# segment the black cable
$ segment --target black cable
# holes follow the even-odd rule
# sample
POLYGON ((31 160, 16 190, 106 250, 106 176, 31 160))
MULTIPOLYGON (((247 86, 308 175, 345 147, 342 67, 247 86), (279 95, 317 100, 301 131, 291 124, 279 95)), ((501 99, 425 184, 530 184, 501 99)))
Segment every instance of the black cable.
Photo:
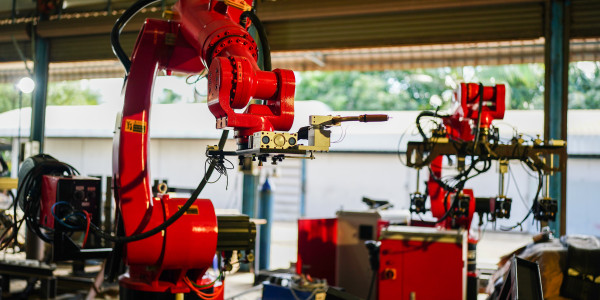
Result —
POLYGON ((531 215, 538 204, 538 198, 543 186, 543 176, 541 170, 538 169, 539 182, 538 183, 538 188, 532 205, 525 217, 519 222, 513 226, 509 227, 505 227, 501 226, 500 229, 503 231, 509 231, 522 226, 522 225, 529 217, 531 215))
MULTIPOLYGON (((213 160, 210 165, 206 173, 201 181, 190 197, 186 202, 179 210, 163 223, 152 229, 142 233, 130 236, 123 237, 121 236, 115 236, 102 230, 94 224, 90 222, 90 228, 92 232, 103 239, 119 243, 125 243, 137 241, 150 237, 164 230, 180 218, 191 206, 195 201, 208 182, 212 173, 216 166, 218 160, 213 160)), ((218 149, 222 150, 227 139, 228 134, 228 130, 224 130, 219 141, 218 149)))
POLYGON ((379 273, 375 270, 373 270, 372 273, 373 273, 372 275, 367 297, 366 300, 370 300, 372 295, 373 290, 377 273, 379 273))
POLYGON ((479 158, 474 161, 471 164, 466 170, 454 176, 454 179, 460 180, 452 186, 451 186, 444 182, 440 179, 433 176, 434 180, 447 191, 444 200, 444 206, 445 208, 449 196, 451 192, 456 193, 450 205, 442 217, 437 220, 438 223, 443 221, 449 217, 452 214, 457 203, 457 199, 464 188, 467 181, 479 175, 488 171, 491 167, 491 163, 488 159, 484 160, 479 158), (485 163, 484 167, 480 170, 476 168, 477 163, 482 161, 485 163), (471 176, 468 174, 473 170, 474 170, 478 173, 471 176))
POLYGON ((241 14, 240 19, 240 23, 245 23, 245 19, 249 18, 257 30, 262 49, 263 65, 263 71, 271 71, 272 69, 271 57, 270 48, 267 37, 266 31, 262 23, 253 11, 246 11, 241 14))
POLYGON ((420 123, 420 119, 423 117, 436 117, 440 118, 449 117, 448 115, 441 115, 436 112, 428 111, 424 111, 420 112, 416 119, 416 125, 418 130, 424 141, 426 143, 429 139, 424 132, 422 128, 420 123))
POLYGON ((139 0, 128 8, 126 10, 117 20, 113 27, 110 35, 112 50, 119 60, 123 65, 127 74, 129 74, 130 69, 131 65, 131 61, 128 56, 123 49, 120 42, 120 35, 122 30, 126 25, 131 18, 140 11, 144 8, 152 4, 162 0, 139 0))
POLYGON ((17 242, 18 233, 24 220, 30 229, 44 241, 49 243, 53 241, 53 236, 45 234, 42 230, 39 223, 40 203, 42 181, 43 175, 62 175, 66 174, 71 176, 80 174, 76 169, 68 164, 59 161, 49 155, 41 154, 29 158, 22 164, 26 167, 26 162, 32 167, 23 174, 19 173, 19 185, 17 190, 17 194, 13 201, 13 234, 10 239, 14 239, 15 245, 17 242), (17 202, 23 211, 24 215, 20 221, 17 221, 17 202))
POLYGON ((223 175, 226 179, 226 191, 228 188, 228 170, 234 169, 233 163, 222 155, 214 156, 208 156, 208 149, 206 152, 207 158, 205 162, 205 174, 207 170, 207 165, 210 165, 215 160, 215 171, 219 172, 219 177, 213 181, 207 183, 215 183, 220 180, 223 175))
MULTIPOLYGON (((456 199, 457 197, 455 196, 450 206, 446 211, 442 217, 437 220, 437 223, 443 222, 451 213, 455 204, 456 199)), ((450 193, 450 192, 448 189, 444 198, 444 207, 446 207, 447 200, 450 193)))
POLYGON ((478 93, 479 101, 478 110, 477 125, 476 129, 475 140, 473 146, 473 153, 477 149, 477 145, 479 141, 480 133, 481 117, 483 105, 483 91, 484 87, 482 83, 480 81, 479 85, 479 89, 478 93))

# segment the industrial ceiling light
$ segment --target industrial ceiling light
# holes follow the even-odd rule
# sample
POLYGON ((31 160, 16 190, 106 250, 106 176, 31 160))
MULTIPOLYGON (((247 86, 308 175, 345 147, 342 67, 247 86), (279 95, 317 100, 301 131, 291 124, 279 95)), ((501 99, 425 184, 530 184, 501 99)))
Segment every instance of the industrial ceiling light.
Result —
POLYGON ((31 78, 27 77, 24 77, 20 79, 16 86, 19 90, 21 92, 27 94, 32 93, 35 87, 35 83, 31 78))

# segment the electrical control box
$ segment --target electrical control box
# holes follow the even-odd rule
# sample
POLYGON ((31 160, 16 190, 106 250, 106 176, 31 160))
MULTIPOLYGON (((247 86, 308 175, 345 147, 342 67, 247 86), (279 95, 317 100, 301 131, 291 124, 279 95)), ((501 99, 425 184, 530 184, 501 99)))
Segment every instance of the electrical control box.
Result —
POLYGON ((433 228, 410 226, 391 226, 381 232, 378 280, 378 300, 387 300, 436 299, 461 300, 466 299, 467 260, 467 235, 465 230, 441 230, 433 228))
POLYGON ((55 221, 53 214, 61 216, 60 210, 65 209, 76 211, 80 211, 84 210, 90 214, 92 224, 100 224, 101 179, 97 178, 78 176, 62 176, 44 175, 42 180, 40 216, 40 224, 45 227, 55 229, 62 229, 60 223, 55 221), (59 202, 66 202, 63 204, 55 205, 59 202))
POLYGON ((298 219, 298 255, 296 269, 297 274, 307 274, 316 278, 327 279, 328 284, 344 288, 347 292, 361 298, 367 298, 373 272, 369 263, 369 253, 365 245, 365 241, 377 240, 380 226, 380 215, 376 212, 359 212, 339 211, 336 218, 322 219, 298 219))

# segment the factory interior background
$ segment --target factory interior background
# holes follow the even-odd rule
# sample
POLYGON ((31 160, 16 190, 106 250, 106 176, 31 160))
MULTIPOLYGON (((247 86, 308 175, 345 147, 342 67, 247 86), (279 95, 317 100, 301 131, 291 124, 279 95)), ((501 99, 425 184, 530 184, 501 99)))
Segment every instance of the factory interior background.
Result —
POLYGON ((600 106, 600 0, 419 1, 293 0, 5 0, 0 5, 0 299, 440 299, 600 299, 600 106))

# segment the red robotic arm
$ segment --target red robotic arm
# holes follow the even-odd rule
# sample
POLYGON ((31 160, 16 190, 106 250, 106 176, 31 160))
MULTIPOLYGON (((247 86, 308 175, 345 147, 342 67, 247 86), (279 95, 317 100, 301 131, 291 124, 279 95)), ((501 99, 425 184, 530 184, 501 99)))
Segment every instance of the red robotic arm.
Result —
MULTIPOLYGON (((150 186, 151 180, 148 159, 149 128, 152 88, 156 74, 162 70, 198 74, 208 67, 209 91, 208 106, 217 119, 217 128, 234 128, 241 148, 246 148, 248 136, 257 131, 289 130, 293 121, 293 98, 295 86, 293 72, 288 70, 261 71, 256 64, 258 54, 256 43, 243 27, 238 25, 241 11, 226 5, 220 1, 198 0, 180 0, 175 6, 175 20, 146 20, 136 42, 124 91, 124 103, 121 122, 115 136, 113 167, 116 194, 126 237, 146 232, 161 225, 181 208, 188 199, 174 199, 163 193, 154 198, 150 186), (240 113, 233 110, 246 107, 252 98, 266 100, 266 104, 253 104, 240 113)), ((217 220, 211 201, 207 199, 197 199, 179 219, 165 230, 144 239, 125 244, 125 260, 129 267, 129 274, 121 278, 121 285, 130 289, 157 292, 190 292, 184 281, 184 277, 198 282, 211 263, 216 250, 218 233, 217 220)))
MULTIPOLYGON (((476 135, 485 136, 489 133, 490 125, 494 119, 502 119, 505 111, 505 86, 501 84, 493 86, 485 86, 473 83, 461 83, 454 96, 455 111, 452 115, 442 118, 448 138, 456 140, 471 142, 476 140, 476 135)), ((461 190, 463 199, 457 199, 458 203, 451 207, 452 202, 455 195, 451 192, 447 192, 439 183, 438 179, 442 177, 442 170, 443 156, 437 156, 430 164, 431 173, 427 184, 431 207, 432 215, 442 221, 439 225, 446 228, 455 228, 459 227, 469 229, 475 209, 475 201, 472 189, 461 190), (453 218, 445 216, 451 208, 455 214, 453 218)))
POLYGON ((240 10, 230 8, 220 1, 196 0, 182 0, 174 6, 182 26, 182 35, 201 56, 205 65, 209 68, 208 77, 208 103, 210 110, 217 119, 216 128, 235 128, 240 149, 247 149, 248 136, 258 131, 290 130, 293 122, 293 100, 295 89, 295 80, 293 72, 288 70, 261 71, 257 64, 257 45, 245 29, 231 20, 239 17, 240 10), (252 98, 266 100, 266 104, 248 104, 252 98), (238 113, 233 110, 247 108, 243 113, 238 113))

